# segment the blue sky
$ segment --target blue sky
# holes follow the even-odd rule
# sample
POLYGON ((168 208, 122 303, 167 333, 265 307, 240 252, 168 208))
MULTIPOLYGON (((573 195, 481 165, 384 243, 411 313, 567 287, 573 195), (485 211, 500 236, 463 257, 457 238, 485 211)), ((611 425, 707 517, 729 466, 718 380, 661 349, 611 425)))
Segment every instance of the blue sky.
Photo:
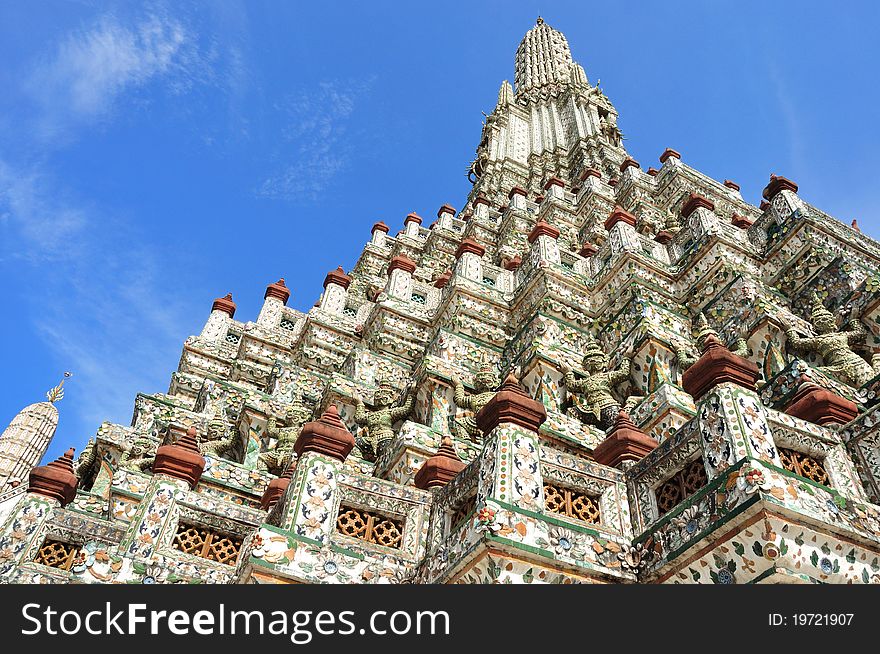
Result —
POLYGON ((492 111, 502 79, 512 79, 515 48, 538 14, 568 36, 573 55, 616 105, 629 152, 647 169, 668 145, 708 175, 740 182, 745 198, 756 203, 771 171, 798 181, 802 197, 847 222, 857 217, 864 232, 879 237, 876 152, 880 143, 880 123, 876 118, 879 8, 876 3, 663 2, 659 3, 584 2, 354 3, 245 2, 182 3, 0 2, 0 269, 5 313, 0 341, 3 369, 0 421, 5 425, 22 406, 40 400, 66 369, 73 371, 49 458, 85 442, 105 419, 129 424, 136 392, 165 392, 186 336, 200 331, 214 297, 233 292, 240 320, 256 319, 266 284, 284 275, 293 293, 289 304, 305 311, 316 301, 325 273, 339 265, 350 270, 378 218, 398 230, 410 210, 431 219, 443 202, 460 208, 469 188, 464 174, 480 135, 481 111, 492 111))

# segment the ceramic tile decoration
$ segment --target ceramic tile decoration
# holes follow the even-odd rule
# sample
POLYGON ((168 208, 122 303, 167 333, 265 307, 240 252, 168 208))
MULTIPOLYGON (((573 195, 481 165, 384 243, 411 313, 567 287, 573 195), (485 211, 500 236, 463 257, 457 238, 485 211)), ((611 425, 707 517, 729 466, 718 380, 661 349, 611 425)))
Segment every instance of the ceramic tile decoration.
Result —
POLYGON ((36 468, 56 429, 62 384, 18 415, 0 437, 0 582, 43 583, 880 583, 880 244, 801 200, 795 182, 772 175, 759 208, 744 201, 735 182, 711 180, 672 148, 661 153, 659 169, 644 169, 627 153, 612 102, 572 58, 565 36, 539 19, 515 51, 514 83, 502 82, 495 109, 485 119, 468 175, 473 187, 461 211, 444 204, 432 225, 410 213, 399 232, 377 222, 353 270, 331 270, 320 299, 306 314, 286 307, 290 292, 283 279, 269 285, 256 321, 238 321, 232 294, 215 300, 203 330, 187 339, 167 393, 136 396, 131 426, 104 423, 75 462, 72 453, 36 468))

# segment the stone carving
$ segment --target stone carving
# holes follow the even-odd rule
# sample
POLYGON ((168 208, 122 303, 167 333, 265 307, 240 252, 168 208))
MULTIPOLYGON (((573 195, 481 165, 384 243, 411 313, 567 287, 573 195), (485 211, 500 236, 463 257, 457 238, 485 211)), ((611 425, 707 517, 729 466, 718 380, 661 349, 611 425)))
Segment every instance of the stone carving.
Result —
POLYGON ((119 468, 140 472, 147 471, 152 467, 155 457, 156 443, 150 438, 144 435, 138 434, 126 451, 124 452, 119 461, 119 468))
POLYGON ((257 461, 257 469, 279 475, 297 458, 293 448, 304 424, 312 418, 312 410, 299 399, 285 408, 284 427, 278 427, 276 416, 270 416, 267 423, 266 430, 267 435, 276 439, 275 447, 259 454, 257 461))
POLYGON ((795 327, 787 321, 783 322, 786 332, 789 347, 796 352, 808 353, 813 352, 818 353, 822 358, 824 365, 818 369, 847 384, 858 387, 866 383, 875 376, 880 368, 880 357, 875 354, 870 365, 851 348, 852 344, 864 339, 866 335, 866 331, 857 318, 851 319, 845 329, 838 329, 835 317, 824 305, 815 291, 812 296, 812 304, 810 320, 815 336, 801 336, 795 327))
MULTIPOLYGON (((587 346, 582 365, 587 372, 587 377, 578 380, 575 374, 567 365, 563 364, 564 381, 574 405, 575 412, 586 423, 600 425, 604 430, 612 427, 617 416, 624 407, 628 411, 634 403, 628 402, 623 407, 613 394, 614 387, 630 378, 632 369, 632 357, 623 357, 617 370, 608 370, 608 357, 597 341, 590 336, 587 342, 587 346), (583 395, 582 401, 575 393, 583 395)), ((635 399, 639 396, 627 396, 627 399, 635 399)))
POLYGON ((208 420, 205 432, 205 437, 199 440, 199 449, 202 454, 220 458, 238 459, 237 451, 240 439, 235 429, 231 428, 227 414, 227 397, 225 393, 221 393, 210 405, 206 404, 205 413, 212 411, 208 420))
POLYGON ((356 424, 367 427, 367 438, 359 440, 358 445, 367 457, 374 459, 379 457, 394 438, 393 424, 409 416, 414 406, 413 393, 405 391, 406 399, 401 406, 394 407, 395 390, 393 385, 388 379, 384 379, 379 382, 378 387, 374 394, 373 410, 367 411, 362 399, 358 396, 355 417, 356 424))
POLYGON ((474 416, 482 409, 495 394, 500 382, 493 365, 483 364, 474 378, 475 393, 471 394, 466 393, 465 389, 460 379, 456 375, 452 379, 454 393, 453 397, 456 407, 469 410, 473 414, 452 420, 452 427, 455 435, 461 438, 470 438, 475 441, 482 439, 483 433, 478 427, 474 416))

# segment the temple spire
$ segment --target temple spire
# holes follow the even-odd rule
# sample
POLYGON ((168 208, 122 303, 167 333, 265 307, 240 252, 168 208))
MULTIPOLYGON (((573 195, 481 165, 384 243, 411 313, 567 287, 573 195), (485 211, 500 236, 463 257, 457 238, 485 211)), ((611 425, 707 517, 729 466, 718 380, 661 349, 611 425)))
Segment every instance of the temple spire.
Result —
POLYGON ((568 43, 564 35, 546 24, 539 15, 534 27, 527 32, 516 51, 515 64, 515 93, 519 95, 546 85, 565 83, 570 82, 573 62, 568 43))

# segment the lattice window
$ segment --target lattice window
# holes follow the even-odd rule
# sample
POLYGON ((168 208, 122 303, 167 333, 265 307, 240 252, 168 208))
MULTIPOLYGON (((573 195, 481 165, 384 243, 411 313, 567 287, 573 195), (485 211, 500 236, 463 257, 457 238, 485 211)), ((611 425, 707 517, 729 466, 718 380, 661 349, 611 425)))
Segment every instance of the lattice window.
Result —
POLYGON ((708 481, 702 459, 698 458, 658 487, 655 492, 660 517, 665 514, 687 498, 702 488, 708 481))
POLYGON ((347 306, 343 308, 343 315, 350 317, 356 317, 357 313, 357 309, 350 307, 347 306))
POLYGON ((68 571, 80 550, 78 546, 67 543, 61 541, 46 539, 40 547, 34 560, 36 563, 68 571))
POLYGON ((450 531, 456 530, 474 510, 476 502, 476 495, 472 495, 459 503, 457 507, 452 512, 450 518, 450 531))
POLYGON ((426 296, 421 294, 414 293, 411 295, 411 299, 414 303, 424 305, 426 304, 427 300, 426 296))
POLYGON ((191 555, 229 565, 235 565, 242 543, 242 537, 221 533, 208 528, 196 526, 182 522, 178 525, 178 529, 172 544, 174 548, 191 555))
POLYGON ((225 339, 227 343, 233 344, 237 344, 240 340, 240 335, 232 332, 227 332, 225 339))
POLYGON ((483 277, 483 283, 490 286, 494 287, 496 285, 496 281, 494 278, 486 276, 487 277, 483 277))
POLYGON ((289 331, 294 331, 295 327, 295 321, 288 319, 282 319, 279 324, 279 328, 289 331))
POLYGON ((780 458, 783 468, 820 484, 830 486, 830 478, 822 460, 810 456, 792 449, 778 448, 780 458))
POLYGON ((601 516, 598 499, 583 492, 544 482, 545 507, 546 511, 591 524, 600 524, 601 516))
POLYGON ((392 548, 398 549, 401 545, 403 530, 403 521, 349 506, 341 505, 337 520, 337 531, 343 535, 392 548))

